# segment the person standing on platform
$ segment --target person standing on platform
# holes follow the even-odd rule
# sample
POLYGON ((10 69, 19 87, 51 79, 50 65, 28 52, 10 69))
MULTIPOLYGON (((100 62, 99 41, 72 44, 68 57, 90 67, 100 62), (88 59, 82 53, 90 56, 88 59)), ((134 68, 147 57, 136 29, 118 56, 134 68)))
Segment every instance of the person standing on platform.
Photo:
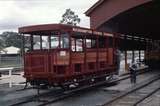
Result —
POLYGON ((131 80, 132 81, 130 82, 135 84, 136 82, 136 74, 137 66, 134 62, 129 68, 131 80))

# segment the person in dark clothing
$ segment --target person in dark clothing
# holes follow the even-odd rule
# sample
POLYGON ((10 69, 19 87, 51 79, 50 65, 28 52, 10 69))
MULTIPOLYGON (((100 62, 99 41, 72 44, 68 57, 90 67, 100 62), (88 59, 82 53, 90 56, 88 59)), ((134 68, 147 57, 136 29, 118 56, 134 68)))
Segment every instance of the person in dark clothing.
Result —
POLYGON ((136 81, 136 71, 137 67, 136 64, 132 64, 129 69, 130 71, 131 83, 134 83, 135 85, 136 81))

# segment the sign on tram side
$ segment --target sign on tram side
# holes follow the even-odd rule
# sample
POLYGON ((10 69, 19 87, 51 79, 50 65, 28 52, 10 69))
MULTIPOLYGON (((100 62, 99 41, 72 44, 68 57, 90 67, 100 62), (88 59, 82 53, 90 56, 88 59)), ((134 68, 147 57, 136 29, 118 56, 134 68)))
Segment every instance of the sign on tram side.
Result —
POLYGON ((74 33, 75 32, 84 33, 92 34, 92 30, 88 29, 75 28, 73 28, 74 33))
POLYGON ((101 36, 106 36, 113 37, 113 34, 112 33, 108 33, 104 32, 94 31, 90 29, 86 29, 78 28, 73 28, 73 31, 76 32, 82 33, 93 34, 101 36))

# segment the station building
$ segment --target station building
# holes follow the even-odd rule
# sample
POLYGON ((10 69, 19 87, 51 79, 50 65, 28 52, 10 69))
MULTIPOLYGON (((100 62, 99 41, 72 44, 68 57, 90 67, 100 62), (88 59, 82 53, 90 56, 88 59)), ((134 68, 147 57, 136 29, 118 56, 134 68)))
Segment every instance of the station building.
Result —
MULTIPOLYGON (((124 36, 119 36, 124 39, 120 42, 119 49, 125 52, 125 57, 127 58, 127 51, 130 50, 132 51, 133 60, 134 62, 134 52, 135 50, 139 50, 139 58, 141 58, 140 55, 141 55, 141 51, 145 51, 145 59, 148 59, 148 61, 156 61, 156 64, 160 63, 160 34, 159 36, 160 30, 159 31, 160 20, 159 22, 160 16, 159 12, 160 8, 160 1, 158 0, 100 0, 97 2, 90 8, 85 12, 86 15, 90 17, 90 27, 93 29, 97 29, 101 31, 117 33, 124 34, 124 36)), ((126 58, 125 61, 126 65, 127 64, 127 60, 126 58)), ((155 64, 155 62, 153 62, 152 65, 155 64)))

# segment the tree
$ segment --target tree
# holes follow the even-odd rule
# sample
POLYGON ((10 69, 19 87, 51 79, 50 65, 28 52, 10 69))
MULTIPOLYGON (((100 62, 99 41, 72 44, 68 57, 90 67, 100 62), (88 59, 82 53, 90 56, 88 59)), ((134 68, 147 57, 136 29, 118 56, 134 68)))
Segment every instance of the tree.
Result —
POLYGON ((22 44, 22 40, 20 35, 16 32, 3 32, 1 35, 2 40, 6 43, 4 44, 6 48, 7 47, 12 46, 16 47, 21 48, 22 44))
POLYGON ((80 17, 79 19, 78 15, 75 15, 75 11, 74 13, 71 9, 66 9, 66 11, 62 16, 62 21, 61 19, 60 23, 65 24, 71 25, 75 26, 80 23, 80 17))
POLYGON ((2 50, 3 49, 5 45, 3 40, 0 38, 0 50, 2 50))

